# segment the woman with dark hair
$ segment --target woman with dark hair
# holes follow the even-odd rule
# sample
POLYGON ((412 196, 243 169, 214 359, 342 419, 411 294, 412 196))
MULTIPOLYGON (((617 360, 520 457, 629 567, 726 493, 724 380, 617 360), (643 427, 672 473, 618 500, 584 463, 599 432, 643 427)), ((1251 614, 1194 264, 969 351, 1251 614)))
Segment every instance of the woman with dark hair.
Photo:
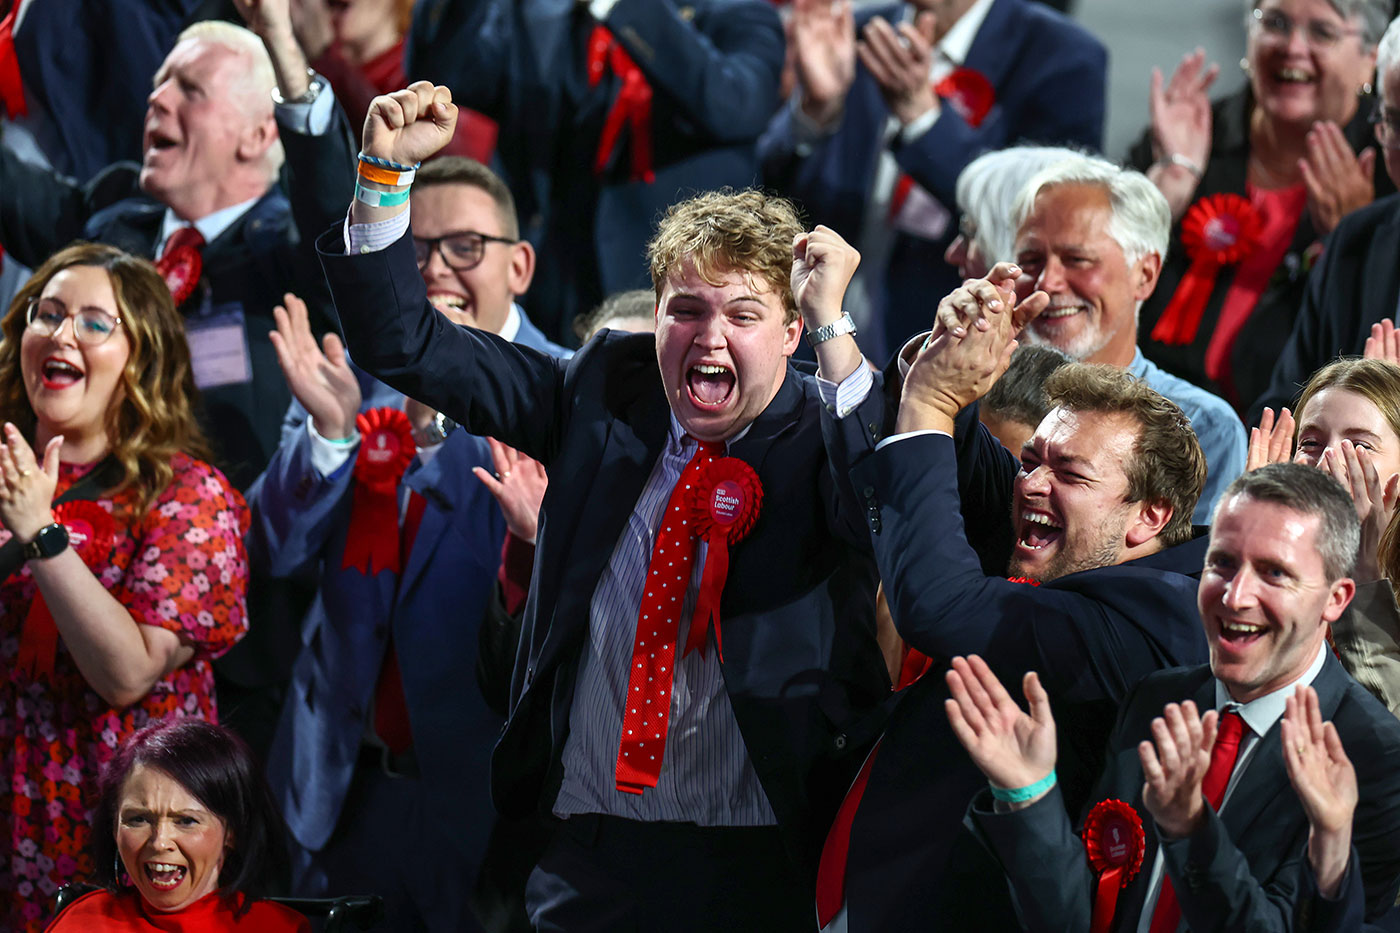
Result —
POLYGON ((0 713, 0 917, 0 929, 40 931, 52 896, 63 883, 94 871, 86 853, 95 778, 122 738, 151 722, 170 717, 215 718, 210 660, 232 646, 245 632, 246 507, 221 474, 202 459, 206 449, 192 411, 195 392, 183 326, 163 279, 150 264, 109 246, 77 244, 50 257, 18 293, 0 325, 0 713))
POLYGON ((91 933, 135 933, 139 931, 309 931, 307 918, 287 908, 258 900, 285 868, 286 850, 281 818, 266 783, 242 740, 224 728, 194 718, 156 723, 130 737, 103 771, 94 819, 93 855, 97 869, 94 879, 106 888, 83 896, 64 911, 49 930, 91 933))

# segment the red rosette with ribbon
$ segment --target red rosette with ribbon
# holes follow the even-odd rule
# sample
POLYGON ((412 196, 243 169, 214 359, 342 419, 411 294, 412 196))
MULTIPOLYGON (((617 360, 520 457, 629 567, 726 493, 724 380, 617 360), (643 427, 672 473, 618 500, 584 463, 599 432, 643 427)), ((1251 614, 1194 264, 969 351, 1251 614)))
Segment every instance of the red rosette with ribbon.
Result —
POLYGON ((703 653, 709 622, 713 619, 718 657, 723 660, 720 621, 720 602, 729 567, 729 548, 748 534, 756 520, 762 503, 763 491, 759 477, 749 464, 735 457, 724 457, 712 461, 705 465, 692 485, 686 501, 694 534, 708 545, 699 592, 683 656, 698 647, 703 653))
POLYGON ((959 67, 934 85, 933 91, 943 99, 973 128, 979 127, 995 104, 995 90, 987 77, 978 70, 966 67, 959 67))
POLYGON ((600 24, 594 27, 588 43, 587 70, 590 87, 596 87, 610 68, 621 80, 621 87, 606 117, 595 158, 594 171, 597 176, 603 174, 620 137, 624 124, 629 128, 631 146, 629 180, 653 184, 655 177, 652 162, 652 88, 641 69, 606 27, 600 24))
POLYGON ((1090 867, 1099 876, 1091 920, 1091 933, 1106 933, 1110 928, 1119 891, 1133 879, 1141 868, 1145 851, 1145 835, 1141 818, 1131 806, 1117 799, 1108 799, 1097 804, 1088 814, 1082 832, 1090 867))
MULTIPOLYGON (((104 508, 91 500, 71 500, 53 508, 54 521, 67 527, 70 546, 90 569, 95 569, 109 558, 115 538, 116 521, 104 508)), ((51 677, 54 667, 58 637, 55 621, 41 593, 36 590, 25 620, 15 665, 32 679, 51 677)))
POLYGON ((1191 261, 1168 305, 1150 333, 1153 340, 1172 346, 1188 345, 1194 341, 1220 269, 1243 261, 1259 246, 1264 223, 1258 212, 1247 199, 1237 194, 1221 193, 1200 198, 1187 212, 1182 221, 1181 237, 1184 250, 1191 261))
POLYGON ((171 294, 175 307, 179 308, 192 293, 197 284, 202 273, 202 255, 199 249, 191 245, 181 244, 169 248, 155 263, 171 294))
POLYGON ((358 414, 356 421, 361 441, 354 468, 354 484, 351 515, 341 569, 354 568, 371 575, 385 569, 398 573, 400 569, 400 546, 398 530, 398 486, 417 449, 412 436, 412 426, 404 411, 391 407, 380 407, 358 414))

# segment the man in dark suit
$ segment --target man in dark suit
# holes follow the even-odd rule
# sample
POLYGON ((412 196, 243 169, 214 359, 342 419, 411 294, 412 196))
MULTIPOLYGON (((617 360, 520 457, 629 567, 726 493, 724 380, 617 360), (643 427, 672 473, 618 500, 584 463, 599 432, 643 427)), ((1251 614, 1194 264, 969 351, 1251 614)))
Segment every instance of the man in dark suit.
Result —
POLYGON ((929 296, 943 296, 960 283, 957 273, 942 257, 957 232, 955 186, 960 170, 979 154, 1023 140, 1098 148, 1102 145, 1107 54, 1101 42, 1063 16, 1030 0, 924 0, 880 6, 862 12, 862 42, 857 45, 850 3, 804 0, 793 7, 793 39, 799 85, 758 144, 766 183, 800 201, 814 221, 829 224, 859 248, 865 258, 848 302, 865 332, 861 342, 877 359, 926 326, 929 296))
MULTIPOLYGON (((1328 475, 1296 464, 1275 464, 1240 476, 1218 507, 1197 599, 1210 652, 1209 666, 1160 672, 1145 679, 1128 695, 1110 740, 1108 761, 1092 800, 1118 800, 1120 830, 1136 819, 1144 830, 1141 867, 1118 894, 1113 929, 1135 930, 1151 916, 1151 929, 1278 929, 1324 927, 1337 904, 1304 895, 1309 867, 1330 880, 1342 876, 1333 860, 1347 854, 1323 852, 1287 776, 1279 735, 1286 702, 1305 686, 1315 690, 1319 715, 1331 721, 1356 769, 1359 797, 1351 829, 1358 863, 1343 870, 1360 873, 1369 919, 1390 909, 1400 884, 1400 779, 1391 763, 1400 751, 1400 722, 1346 674, 1326 644, 1327 625, 1341 614, 1355 590, 1350 574, 1360 535, 1350 495, 1328 475)), ((955 700, 948 711, 955 730, 992 785, 970 808, 969 822, 1004 865, 1024 920, 1032 928, 1089 928, 1098 883, 1054 786, 1054 723, 1035 677, 1025 677, 1033 716, 1025 716, 986 669, 958 662, 949 678, 955 700)))
MULTIPOLYGON (((849 480, 826 452, 838 433, 844 450, 869 450, 882 430, 883 406, 839 303, 858 256, 828 229, 803 233, 789 204, 753 191, 700 196, 670 209, 650 250, 657 301, 657 335, 599 334, 566 364, 471 329, 451 329, 427 303, 407 238, 405 209, 380 203, 396 191, 357 192, 347 230, 333 229, 318 244, 352 357, 386 383, 545 463, 551 477, 539 524, 535 568, 512 685, 510 715, 493 759, 493 798, 504 813, 551 812, 562 821, 526 890, 532 920, 539 929, 800 930, 810 928, 811 875, 818 842, 847 779, 855 747, 842 729, 889 688, 872 628, 873 560, 849 480), (820 364, 815 379, 789 362, 806 324, 820 364), (696 548, 691 529, 707 529, 704 547, 696 548), (727 553, 727 571, 711 560, 727 553)), ((362 151, 409 165, 447 142, 455 119, 448 89, 421 82, 372 105, 362 151)))
MULTIPOLYGON (((300 651, 269 759, 269 778, 294 839, 292 892, 301 897, 371 891, 384 897, 391 927, 462 931, 482 929, 467 905, 495 819, 488 797, 489 752, 503 721, 463 679, 477 664, 479 627, 491 599, 508 519, 472 469, 493 467, 487 441, 440 421, 432 409, 407 398, 350 364, 338 340, 328 337, 324 354, 295 301, 275 340, 295 400, 287 416, 283 443, 248 497, 254 517, 249 539, 251 562, 278 577, 315 576, 320 588, 301 630, 315 644, 300 651), (357 521, 363 522, 363 466, 355 459, 364 443, 356 416, 379 408, 402 412, 417 448, 393 494, 399 521, 374 530, 402 551, 396 572, 347 560, 357 521), (385 863, 384 852, 415 852, 415 859, 385 863)), ((513 301, 528 287, 534 266, 533 249, 519 239, 514 204, 502 180, 479 162, 448 156, 419 170, 412 195, 414 239, 429 300, 453 323, 487 330, 520 345, 564 357, 568 352, 546 340, 513 301)))
MULTIPOLYGON (((1203 541, 1192 537, 1191 515, 1205 478, 1204 456, 1181 410, 1121 368, 1072 363, 1056 371, 1045 384, 1052 409, 1015 460, 976 420, 977 403, 1009 360, 1012 317, 1019 326, 1045 302, 1039 292, 1014 311, 988 311, 988 319, 1004 329, 986 334, 966 325, 987 347, 974 358, 946 334, 921 351, 906 377, 897 431, 852 471, 855 486, 865 498, 880 571, 895 626, 922 665, 906 660, 906 680, 958 653, 981 652, 1001 671, 1042 670, 1060 715, 1075 725, 1062 736, 1069 797, 1086 796, 1119 701, 1138 678, 1161 667, 1204 660, 1191 574, 1199 570, 1203 541)), ((1015 921, 994 869, 960 829, 960 802, 972 799, 980 780, 959 754, 941 709, 947 692, 935 673, 896 693, 884 737, 865 768, 866 786, 847 797, 848 823, 838 820, 823 855, 818 891, 819 918, 853 930, 918 929, 958 917, 959 930, 1004 930, 1015 921), (848 854, 842 871, 837 834, 849 831, 848 854)), ((1015 305, 1010 265, 1002 264, 986 279, 953 292, 942 308, 1015 305)))
POLYGON ((698 191, 753 185, 758 175, 754 144, 775 108, 785 47, 779 18, 768 0, 430 0, 417 5, 406 57, 406 74, 451 86, 459 102, 499 121, 498 153, 530 235, 540 251, 540 270, 526 307, 552 340, 568 341, 573 319, 613 292, 648 286, 644 247, 665 207, 698 191))
POLYGON ((273 328, 272 309, 288 290, 306 297, 322 331, 328 297, 318 275, 311 240, 343 211, 355 154, 347 126, 322 78, 311 76, 293 36, 286 0, 241 0, 241 9, 259 34, 222 22, 201 22, 184 31, 158 72, 147 105, 142 164, 116 163, 84 185, 22 162, 0 147, 0 245, 30 267, 74 239, 99 240, 155 260, 194 249, 202 259, 199 274, 186 273, 187 294, 180 303, 203 403, 203 424, 222 468, 240 489, 253 481, 278 445, 281 417, 290 399, 267 334, 273 328), (276 183, 285 152, 291 201, 276 183), (268 92, 280 95, 275 109, 268 92))

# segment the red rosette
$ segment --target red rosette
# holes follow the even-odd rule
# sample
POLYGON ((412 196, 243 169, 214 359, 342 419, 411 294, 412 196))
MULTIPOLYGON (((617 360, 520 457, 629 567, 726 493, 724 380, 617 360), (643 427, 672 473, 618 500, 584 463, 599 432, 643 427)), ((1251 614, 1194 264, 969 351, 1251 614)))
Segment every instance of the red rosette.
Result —
MULTIPOLYGON (((54 520, 68 528, 69 545, 88 567, 95 570, 109 559, 115 538, 116 520, 97 503, 89 500, 74 500, 57 505, 53 510, 54 520)), ((34 679, 51 677, 55 662, 58 633, 55 622, 41 592, 36 591, 25 619, 15 665, 34 679)))
POLYGON ((631 140, 629 180, 653 183, 655 178, 652 162, 652 88, 644 73, 607 28, 600 24, 594 27, 589 39, 587 55, 587 70, 590 87, 596 87, 609 69, 621 78, 621 87, 606 117, 595 156, 594 171, 597 176, 603 174, 625 126, 629 129, 631 140))
POLYGON ((757 518, 763 497, 761 481, 751 466, 739 458, 725 457, 711 461, 702 468, 689 491, 686 501, 694 534, 706 542, 708 547, 700 588, 683 656, 698 647, 703 653, 709 622, 713 619, 718 656, 723 661, 719 605, 729 566, 728 548, 748 534, 757 518))
POLYGON ((403 411, 388 406, 359 413, 356 422, 361 439, 354 469, 354 485, 351 515, 341 569, 354 567, 364 573, 373 574, 386 569, 396 573, 400 571, 400 547, 398 531, 398 486, 416 451, 411 423, 403 411))
POLYGON ((934 92, 943 99, 973 128, 979 127, 995 104, 995 91, 989 79, 978 70, 966 67, 959 67, 933 86, 934 92))
POLYGON ((1082 833, 1090 866, 1099 876, 1091 923, 1091 933, 1106 933, 1111 925, 1119 890, 1126 886, 1141 869, 1145 851, 1145 835, 1141 818, 1131 806, 1119 800, 1109 799, 1097 804, 1087 816, 1082 833))
POLYGON ((1263 220, 1248 199, 1236 194, 1223 193, 1202 197, 1187 212, 1182 221, 1181 243, 1192 263, 1183 276, 1170 302, 1151 332, 1152 339, 1170 346, 1187 345, 1195 340, 1203 314, 1221 267, 1236 264, 1249 257, 1259 245, 1263 229, 1263 220))
POLYGON ((202 255, 200 250, 189 244, 170 247, 155 263, 171 294, 175 306, 179 308, 192 293, 198 282, 202 272, 202 255))

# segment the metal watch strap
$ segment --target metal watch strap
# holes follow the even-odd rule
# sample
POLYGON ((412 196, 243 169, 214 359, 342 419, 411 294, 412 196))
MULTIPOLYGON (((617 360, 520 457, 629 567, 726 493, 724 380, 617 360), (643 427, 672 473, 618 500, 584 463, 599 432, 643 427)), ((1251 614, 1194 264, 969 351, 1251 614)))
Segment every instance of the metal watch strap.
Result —
POLYGON ((857 328, 849 313, 843 312, 842 316, 835 321, 824 325, 808 333, 807 338, 809 345, 814 347, 818 345, 841 335, 857 333, 857 328))

